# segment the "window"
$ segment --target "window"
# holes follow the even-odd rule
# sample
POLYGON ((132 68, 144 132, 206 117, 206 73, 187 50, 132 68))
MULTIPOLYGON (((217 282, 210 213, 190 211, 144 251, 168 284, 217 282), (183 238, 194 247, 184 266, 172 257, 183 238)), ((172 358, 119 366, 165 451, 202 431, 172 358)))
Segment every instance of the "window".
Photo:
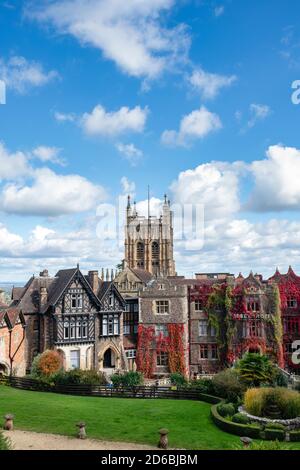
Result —
POLYGON ((82 294, 74 293, 72 293, 71 296, 71 308, 74 309, 81 309, 82 307, 82 301, 83 297, 82 294))
POLYGON ((72 369, 79 368, 80 366, 80 351, 78 350, 71 350, 70 353, 70 364, 72 369))
POLYGON ((215 337, 216 335, 216 328, 214 326, 210 326, 210 336, 215 337))
POLYGON ((133 329, 133 333, 136 334, 138 333, 138 323, 135 323, 133 329))
POLYGON ((217 346, 216 344, 212 344, 210 347, 211 351, 211 359, 217 359, 218 357, 218 351, 217 346))
POLYGON ((287 307, 290 308, 296 308, 297 306, 297 300, 295 298, 289 297, 287 300, 287 307))
POLYGON ((199 323, 199 336, 207 336, 208 332, 208 324, 207 320, 200 320, 199 323))
POLYGON ((157 353, 157 366, 168 366, 168 353, 166 352, 161 352, 157 353))
POLYGON ((123 327, 123 334, 125 335, 129 335, 130 333, 130 324, 125 324, 124 322, 123 327))
POLYGON ((119 315, 117 314, 112 314, 110 315, 103 315, 102 322, 102 336, 115 336, 120 334, 119 329, 119 315))
POLYGON ((128 349, 130 350, 126 350, 125 353, 127 358, 130 359, 135 358, 136 356, 136 349, 128 349))
POLYGON ((39 329, 39 322, 38 320, 34 320, 33 325, 33 329, 34 331, 38 331, 39 329))
POLYGON ((158 260, 159 258, 159 244, 157 242, 153 242, 152 245, 152 259, 158 260))
POLYGON ((261 322, 259 321, 251 320, 253 321, 248 321, 243 323, 243 336, 246 337, 262 337, 263 335, 263 327, 261 322))
POLYGON ((208 359, 208 346, 207 344, 204 344, 200 345, 200 359, 208 359))
POLYGON ((214 360, 218 359, 218 348, 217 344, 201 344, 200 347, 200 355, 199 353, 200 359, 205 359, 214 360))
POLYGON ((82 324, 82 338, 84 339, 88 337, 88 330, 87 325, 88 327, 87 321, 83 321, 82 324))
POLYGON ((250 311, 255 312, 259 312, 260 310, 260 306, 258 301, 248 301, 247 304, 247 309, 250 313, 250 311))
POLYGON ((155 332, 156 336, 159 336, 168 337, 169 332, 168 331, 168 325, 166 324, 159 324, 155 325, 155 332))
POLYGON ((137 312, 139 311, 139 307, 138 303, 134 303, 134 312, 138 313, 137 312))
POLYGON ((127 303, 125 305, 125 312, 129 312, 130 310, 130 305, 131 304, 127 303))
POLYGON ((195 311, 202 311, 203 309, 203 305, 202 300, 195 300, 195 311))
POLYGON ((75 319, 72 319, 70 323, 70 337, 71 339, 75 339, 76 326, 75 319))
POLYGON ((284 319, 284 333, 300 334, 300 319, 298 318, 288 318, 284 319))
POLYGON ((109 306, 112 307, 114 306, 114 298, 113 294, 110 294, 109 299, 109 306))
POLYGON ((169 301, 167 300, 158 300, 160 301, 156 301, 156 313, 159 314, 165 314, 169 313, 169 301))
POLYGON ((64 339, 69 339, 70 335, 70 326, 68 321, 66 322, 64 322, 64 339))
POLYGON ((138 261, 142 261, 144 258, 144 244, 140 242, 138 242, 137 247, 137 259, 138 261))

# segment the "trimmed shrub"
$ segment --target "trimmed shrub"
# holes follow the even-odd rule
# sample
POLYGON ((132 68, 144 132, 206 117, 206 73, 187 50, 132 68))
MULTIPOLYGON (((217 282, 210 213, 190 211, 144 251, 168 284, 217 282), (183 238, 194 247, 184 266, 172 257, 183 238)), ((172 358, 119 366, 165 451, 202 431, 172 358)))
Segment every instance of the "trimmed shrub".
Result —
POLYGON ((237 413, 232 416, 232 422, 238 423, 246 425, 249 424, 249 419, 245 414, 239 413, 237 413))
POLYGON ((241 436, 245 436, 256 439, 260 437, 260 427, 255 425, 246 425, 232 422, 227 420, 220 415, 217 410, 217 406, 215 405, 211 407, 211 416, 214 423, 221 429, 226 432, 236 435, 241 436))
POLYGON ((10 440, 6 437, 5 438, 2 432, 0 432, 0 451, 3 450, 10 450, 11 448, 11 444, 10 440))
POLYGON ((281 430, 273 429, 267 429, 266 427, 265 432, 265 438, 268 440, 273 440, 283 441, 285 438, 285 431, 281 430))
POLYGON ((245 395, 244 402, 246 410, 251 414, 257 416, 267 416, 270 405, 276 405, 280 411, 282 419, 293 419, 300 415, 300 395, 298 392, 284 388, 278 387, 274 388, 260 388, 248 389, 245 395))
POLYGON ((227 369, 221 372, 220 372, 214 376, 212 380, 212 384, 214 388, 214 392, 216 396, 221 396, 219 397, 225 398, 232 402, 236 402, 242 397, 245 390, 245 386, 241 382, 237 373, 235 369, 227 369))
POLYGON ((274 385, 280 387, 288 387, 288 383, 289 383, 287 376, 284 374, 279 370, 278 371, 276 377, 275 375, 274 385))
POLYGON ((290 441, 295 442, 299 442, 300 440, 300 432, 299 430, 297 431, 290 431, 290 441))
POLYGON ((270 422, 271 423, 267 423, 267 426, 266 424, 265 429, 270 429, 281 430, 285 431, 285 427, 284 425, 280 423, 276 423, 270 422))
POLYGON ((187 380, 185 376, 182 374, 177 372, 175 373, 171 373, 170 376, 170 380, 172 385, 182 386, 187 384, 187 380))
POLYGON ((229 416, 233 416, 235 413, 235 409, 234 405, 230 403, 226 404, 224 403, 222 403, 217 406, 217 410, 219 414, 223 417, 229 416))

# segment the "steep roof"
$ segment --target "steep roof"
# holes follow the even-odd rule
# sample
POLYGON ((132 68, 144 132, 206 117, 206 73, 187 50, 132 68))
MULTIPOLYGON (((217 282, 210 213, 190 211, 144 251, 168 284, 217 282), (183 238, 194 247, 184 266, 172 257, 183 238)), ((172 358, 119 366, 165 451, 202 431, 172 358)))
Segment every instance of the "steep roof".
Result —
POLYGON ((145 270, 138 268, 132 269, 134 268, 130 268, 131 270, 142 282, 147 283, 152 279, 155 277, 149 272, 145 270))

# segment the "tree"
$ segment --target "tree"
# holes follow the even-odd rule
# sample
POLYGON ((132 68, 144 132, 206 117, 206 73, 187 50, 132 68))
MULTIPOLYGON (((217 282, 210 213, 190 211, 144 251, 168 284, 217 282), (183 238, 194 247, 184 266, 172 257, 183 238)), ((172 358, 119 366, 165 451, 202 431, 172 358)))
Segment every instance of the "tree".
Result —
POLYGON ((246 353, 239 361, 237 365, 237 371, 242 381, 249 386, 259 386, 264 383, 268 384, 272 383, 276 372, 273 364, 267 356, 256 353, 246 353))
POLYGON ((38 371, 40 375, 48 376, 60 370, 62 366, 62 363, 61 358, 58 352, 54 350, 45 350, 40 356, 37 362, 36 366, 38 371))

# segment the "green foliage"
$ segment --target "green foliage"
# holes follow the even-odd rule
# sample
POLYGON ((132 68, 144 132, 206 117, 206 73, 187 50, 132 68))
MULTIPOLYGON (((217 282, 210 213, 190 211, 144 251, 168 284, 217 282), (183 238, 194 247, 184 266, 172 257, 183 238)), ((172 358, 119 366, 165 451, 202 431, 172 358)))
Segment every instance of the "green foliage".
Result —
POLYGON ((267 356, 256 353, 246 353, 239 361, 236 367, 238 373, 241 380, 248 386, 258 386, 262 384, 271 384, 273 381, 276 374, 275 368, 273 364, 267 356))
POLYGON ((187 384, 187 380, 185 376, 182 374, 178 372, 176 372, 170 374, 170 380, 172 385, 182 386, 187 384))
POLYGON ((249 424, 249 417, 248 419, 247 415, 241 413, 237 413, 232 416, 232 422, 238 423, 246 425, 249 424))
POLYGON ((99 373, 94 370, 89 370, 73 369, 68 371, 60 371, 50 377, 51 382, 55 385, 106 385, 107 381, 103 373, 99 373))
POLYGON ((11 444, 10 440, 6 437, 4 436, 2 432, 0 432, 0 451, 3 450, 10 450, 11 448, 11 444))
POLYGON ((190 388, 199 390, 199 392, 207 394, 211 394, 214 395, 215 393, 215 388, 211 379, 201 379, 197 380, 194 380, 190 382, 189 382, 187 386, 190 388))
POLYGON ((252 442, 250 446, 248 448, 244 447, 243 446, 242 450, 260 450, 265 451, 282 450, 286 450, 289 448, 288 447, 278 441, 274 440, 276 441, 269 441, 252 442))
POLYGON ((111 380, 115 388, 116 387, 129 387, 129 388, 141 385, 143 384, 143 373, 139 372, 130 371, 123 374, 114 374, 111 376, 111 380))
POLYGON ((290 431, 290 441, 293 442, 300 442, 300 432, 299 430, 297 431, 290 431))
POLYGON ((274 422, 270 422, 266 424, 265 429, 270 429, 281 430, 285 431, 285 426, 283 424, 274 422))
POLYGON ((230 403, 227 404, 223 403, 219 403, 221 404, 217 405, 217 410, 219 414, 223 417, 229 416, 233 416, 235 413, 235 409, 234 405, 230 403))
POLYGON ((265 432, 265 439, 268 440, 274 441, 278 440, 279 441, 283 441, 285 438, 285 431, 281 430, 273 429, 267 429, 266 427, 265 432))
POLYGON ((240 436, 245 436, 256 439, 260 437, 260 427, 257 425, 246 425, 238 423, 235 423, 226 419, 219 414, 217 410, 217 406, 215 405, 211 407, 211 416, 213 421, 219 428, 228 433, 240 436))
POLYGON ((281 370, 277 370, 277 372, 274 380, 274 384, 275 386, 284 387, 288 387, 288 380, 287 376, 283 373, 282 372, 281 370))
POLYGON ((245 390, 245 386, 240 380, 236 370, 232 369, 226 369, 220 372, 214 376, 212 380, 212 384, 214 388, 214 394, 217 396, 228 399, 230 401, 235 402, 239 400, 242 396, 245 390))
POLYGON ((251 414, 257 416, 267 416, 269 407, 272 405, 276 405, 280 412, 281 419, 293 419, 300 415, 300 396, 299 392, 280 387, 274 388, 258 388, 248 389, 245 395, 244 402, 246 410, 251 414))

